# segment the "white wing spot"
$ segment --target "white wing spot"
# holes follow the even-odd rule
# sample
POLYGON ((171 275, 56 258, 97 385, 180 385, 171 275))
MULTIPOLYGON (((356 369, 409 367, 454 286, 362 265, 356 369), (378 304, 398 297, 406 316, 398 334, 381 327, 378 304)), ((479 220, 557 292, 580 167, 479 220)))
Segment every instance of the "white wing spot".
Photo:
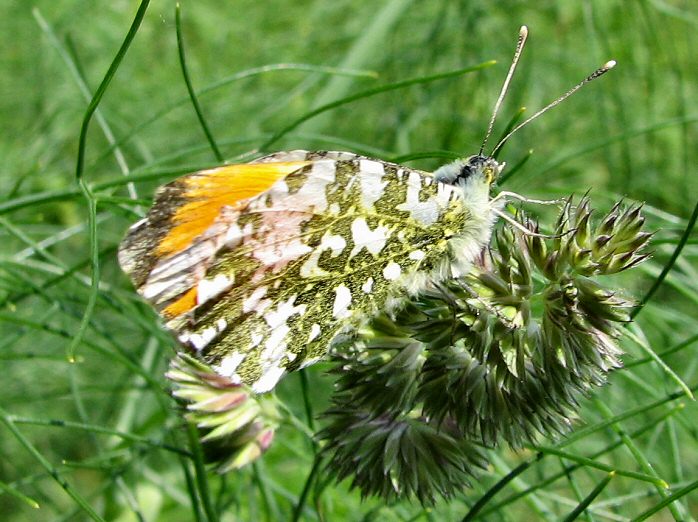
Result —
POLYGON ((422 187, 422 177, 417 171, 411 171, 407 183, 407 188, 406 201, 396 206, 396 209, 409 212, 412 218, 426 225, 430 225, 436 222, 439 217, 439 205, 435 199, 431 197, 425 201, 420 201, 420 194, 422 187))
POLYGON ((221 360, 219 364, 215 368, 216 372, 224 376, 232 376, 235 372, 240 363, 245 359, 246 355, 242 353, 238 352, 233 352, 232 354, 228 355, 221 360))
POLYGON ((285 372, 285 369, 279 366, 272 366, 264 370, 262 375, 259 380, 258 380, 252 384, 252 390, 256 393, 264 393, 269 391, 274 388, 285 372))
POLYGON ((378 226, 375 230, 371 230, 364 218, 358 217, 353 221, 351 226, 352 238, 354 245, 349 257, 352 258, 364 248, 374 256, 380 253, 385 246, 388 238, 390 234, 390 230, 384 226, 378 226))
POLYGON ((383 195, 387 182, 382 182, 383 175, 385 174, 385 169, 383 164, 379 162, 370 160, 360 160, 359 165, 361 193, 362 197, 362 205, 368 209, 372 209, 375 202, 383 195))
POLYGON ((279 304, 275 310, 268 311, 264 316, 264 318, 270 328, 275 330, 280 326, 285 325, 290 317, 296 314, 303 314, 308 305, 304 304, 296 306, 293 304, 298 296, 294 295, 287 300, 279 304))
POLYGON ((288 185, 282 180, 276 182, 269 191, 272 197, 272 204, 273 208, 295 211, 301 208, 313 208, 317 211, 324 212, 328 207, 326 192, 326 187, 335 182, 336 162, 332 160, 317 160, 312 163, 311 169, 307 174, 306 180, 297 192, 289 195, 288 185))
POLYGON ((312 365, 316 363, 322 359, 322 357, 311 357, 313 358, 308 358, 304 360, 301 364, 299 368, 301 369, 312 365))
POLYGON ((250 347, 253 348, 257 346, 261 343, 264 338, 263 334, 257 333, 252 333, 251 336, 251 343, 250 347))
POLYGON ((424 251, 420 250, 415 250, 409 253, 409 259, 417 261, 424 259, 425 255, 426 255, 424 251))
POLYGON ((333 234, 326 232, 321 239, 321 243, 313 250, 308 258, 301 267, 299 275, 303 278, 322 277, 329 273, 318 266, 321 254, 326 250, 331 250, 331 256, 335 257, 339 256, 346 246, 346 241, 342 236, 333 234))
POLYGON ((230 225, 226 232, 224 245, 228 248, 234 248, 238 246, 242 243, 243 238, 251 235, 252 231, 252 223, 247 223, 242 230, 239 225, 235 224, 230 225))
POLYGON ((290 329, 286 324, 283 324, 273 329, 271 335, 266 339, 265 346, 260 356, 260 362, 264 368, 271 365, 268 363, 276 364, 283 356, 286 352, 287 343, 285 341, 290 329))
POLYGON ((332 257, 337 257, 343 251, 346 246, 346 240, 342 236, 338 235, 333 235, 328 232, 326 232, 323 236, 320 244, 318 248, 321 250, 331 249, 332 253, 332 257))
POLYGON ((315 248, 311 253, 307 260, 303 264, 300 269, 300 277, 305 278, 322 277, 329 273, 318 266, 319 259, 322 252, 319 248, 315 248))
POLYGON ((232 286, 233 281, 223 274, 218 274, 212 279, 203 279, 198 283, 197 290, 197 305, 203 304, 211 299, 216 297, 227 290, 232 286))
POLYGON ((372 277, 369 277, 362 286, 362 291, 367 294, 371 293, 373 287, 374 281, 372 277))
POLYGON ((317 338, 321 332, 320 324, 314 323, 311 326, 311 330, 308 338, 308 342, 310 342, 317 338))
POLYGON ((333 306, 333 317, 337 319, 342 319, 350 316, 349 307, 352 301, 350 289, 343 284, 340 284, 335 290, 336 294, 333 306))
POLYGON ((148 300, 152 300, 160 294, 173 286, 172 281, 168 280, 158 283, 152 283, 148 281, 142 288, 141 294, 144 298, 148 300))
POLYGON ((396 263, 391 261, 383 270, 383 275, 385 279, 391 281, 397 279, 401 274, 401 269, 400 265, 396 263))
POLYGON ((255 288, 252 294, 243 301, 243 313, 248 313, 252 311, 255 311, 261 314, 271 303, 270 299, 262 300, 267 291, 267 287, 262 286, 255 288))
POLYGON ((217 329, 213 327, 208 327, 203 330, 199 333, 194 333, 190 334, 188 341, 197 351, 201 350, 209 344, 219 333, 217 329))

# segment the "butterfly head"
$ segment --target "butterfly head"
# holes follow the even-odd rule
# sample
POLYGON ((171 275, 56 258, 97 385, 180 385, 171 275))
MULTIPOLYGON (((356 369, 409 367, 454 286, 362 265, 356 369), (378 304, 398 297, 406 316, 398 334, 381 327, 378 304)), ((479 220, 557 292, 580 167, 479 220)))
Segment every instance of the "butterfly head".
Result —
POLYGON ((435 179, 439 182, 454 185, 464 185, 473 183, 491 185, 498 177, 505 166, 505 163, 499 163, 493 158, 482 155, 474 155, 467 158, 458 160, 449 164, 440 167, 434 174, 435 179))

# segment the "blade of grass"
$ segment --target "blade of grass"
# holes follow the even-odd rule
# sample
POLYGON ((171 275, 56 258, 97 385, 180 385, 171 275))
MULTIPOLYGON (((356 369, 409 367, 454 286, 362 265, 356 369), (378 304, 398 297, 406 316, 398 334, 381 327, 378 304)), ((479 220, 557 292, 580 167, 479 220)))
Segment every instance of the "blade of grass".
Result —
MULTIPOLYGON (((70 394, 72 398, 76 413, 81 423, 87 424, 90 420, 86 409, 82 391, 82 384, 78 376, 77 365, 73 364, 69 364, 67 368, 69 376, 70 394)), ((89 442, 93 445, 91 449, 97 452, 103 451, 97 436, 92 432, 88 432, 89 442)))
POLYGON ((195 476, 198 495, 201 501, 205 513, 209 522, 217 522, 219 518, 212 502, 204 460, 204 456, 199 437, 197 428, 188 422, 186 422, 186 430, 195 470, 195 476))
MULTIPOLYGON (((90 341, 86 341, 86 345, 100 354, 113 359, 133 372, 144 378, 153 389, 161 391, 161 383, 152 376, 144 372, 142 368, 121 353, 112 351, 96 343, 90 341)), ((66 339, 70 339, 72 335, 68 332, 51 326, 47 324, 20 317, 16 314, 10 313, 0 313, 0 322, 4 321, 9 323, 31 327, 31 328, 66 339)))
POLYGON ((93 96, 83 117, 78 144, 78 151, 75 172, 76 179, 80 180, 83 176, 87 135, 87 131, 91 120, 104 94, 120 65, 138 31, 147 10, 150 0, 141 0, 134 19, 124 40, 93 96))
MULTIPOLYGON (((698 334, 695 334, 687 339, 661 352, 657 352, 656 354, 659 358, 663 359, 668 356, 689 347, 697 341, 698 341, 698 334)), ((627 369, 654 361, 656 359, 650 355, 644 358, 632 361, 624 365, 624 369, 627 369)))
POLYGON ((469 510, 463 518, 461 522, 469 522, 475 518, 486 504, 500 491, 502 490, 517 477, 543 458, 546 455, 538 451, 534 457, 526 460, 508 473, 493 486, 486 491, 469 510))
POLYGON ((126 432, 97 425, 56 419, 48 420, 11 416, 10 419, 14 424, 33 425, 51 427, 57 427, 83 430, 92 433, 118 437, 120 439, 138 443, 157 448, 183 456, 191 458, 192 454, 181 448, 152 439, 126 432))
MULTIPOLYGON (((87 228, 83 222, 66 228, 55 234, 51 235, 16 253, 11 257, 15 261, 21 261, 29 258, 38 252, 47 252, 47 249, 58 244, 63 241, 81 233, 87 228)), ((109 216, 104 213, 98 215, 98 224, 104 222, 109 216)), ((101 196, 98 200, 102 201, 101 196)))
POLYGON ((260 461, 257 461, 252 464, 252 477, 261 497, 266 520, 270 521, 281 520, 281 515, 278 506, 269 487, 269 482, 263 469, 260 461))
MULTIPOLYGON (((89 104, 94 96, 88 85, 85 77, 78 63, 74 53, 72 54, 66 46, 62 44, 52 27, 44 18, 38 8, 34 8, 32 12, 37 23, 48 39, 51 44, 56 50, 66 65, 84 98, 89 104)), ((121 170, 122 174, 126 175, 130 170, 124 154, 118 145, 114 134, 110 126, 99 109, 95 108, 95 118, 112 150, 116 161, 121 170)), ((133 184, 127 184, 130 197, 136 198, 137 194, 133 184)))
POLYGON ((561 171, 560 167, 572 160, 590 153, 596 150, 604 149, 615 143, 619 143, 651 133, 681 125, 698 122, 698 115, 687 115, 682 117, 672 118, 661 121, 642 127, 636 129, 632 129, 604 139, 593 142, 569 153, 559 156, 541 167, 541 169, 534 172, 529 172, 527 178, 527 182, 531 182, 534 179, 555 171, 561 171))
POLYGON ((624 333, 651 358, 669 377, 673 381, 681 388, 689 399, 694 400, 694 397, 689 387, 680 377, 677 373, 667 365, 647 343, 646 341, 642 339, 629 328, 627 328, 624 333))
POLYGON ((306 479, 300 496, 293 510, 292 516, 291 518, 292 522, 298 522, 301 518, 311 488, 320 470, 323 458, 322 459, 322 454, 316 454, 310 471, 306 479))
POLYGON ((84 179, 79 178, 78 183, 87 202, 88 206, 88 233, 90 249, 91 285, 87 304, 83 313, 83 316, 77 331, 68 346, 66 352, 67 357, 70 362, 74 362, 77 348, 80 345, 90 323, 99 292, 100 271, 99 248, 97 233, 97 201, 84 179))
MULTIPOLYGON (((215 166, 211 164, 195 165, 176 168, 168 168, 135 174, 125 177, 94 184, 92 188, 96 191, 123 185, 127 181, 132 181, 136 182, 143 181, 155 181, 171 177, 175 177, 181 175, 215 166)), ((0 206, 0 214, 2 211, 2 206, 0 206)))
POLYGON ((306 421, 311 432, 315 432, 315 422, 311 399, 309 390, 310 390, 309 382, 307 373, 303 368, 300 372, 300 378, 303 400, 306 416, 306 421))
MULTIPOLYGON (((335 67, 293 63, 278 63, 252 68, 227 76, 204 87, 195 92, 197 97, 199 98, 229 84, 245 79, 272 72, 280 72, 284 71, 295 72, 304 72, 375 79, 378 75, 373 71, 345 69, 335 67)), ((149 118, 133 127, 113 145, 107 148, 96 161, 99 161, 111 152, 114 146, 122 145, 130 140, 145 128, 159 120, 180 106, 190 101, 190 96, 185 96, 174 101, 159 110, 149 118)))
POLYGON ((14 497, 24 503, 35 509, 39 509, 40 507, 39 503, 34 499, 25 495, 16 489, 2 481, 0 481, 0 490, 1 490, 9 495, 14 497))
MULTIPOLYGON (((371 9, 367 22, 353 42, 351 47, 346 53, 339 67, 353 69, 364 68, 380 55, 375 51, 388 39, 391 30, 399 20, 409 12, 410 5, 415 0, 388 0, 390 1, 375 5, 381 8, 376 10, 371 9)), ((345 97, 350 90, 353 78, 336 76, 331 78, 323 89, 316 97, 312 108, 317 109, 330 103, 339 98, 345 97)), ((328 122, 321 117, 304 126, 305 132, 317 132, 326 127, 328 122)))
MULTIPOLYGON (((642 471, 646 474, 660 478, 649 461, 635 443, 632 437, 628 435, 619 423, 613 423, 611 428, 620 438, 622 442, 636 461, 642 471)), ((609 407, 602 401, 595 397, 594 404, 605 418, 609 418, 613 417, 613 413, 609 407)), ((668 489, 655 485, 655 489, 661 498, 667 498, 672 493, 668 489)), ((670 510, 675 520, 681 520, 682 517, 675 506, 671 506, 670 510)))
POLYGON ((683 233, 671 257, 651 287, 643 297, 638 305, 632 312, 630 316, 632 320, 637 316, 644 307, 647 302, 652 298, 673 267, 679 257, 691 234, 698 218, 698 203, 696 203, 691 216, 683 233))
POLYGON ((318 115, 330 110, 357 100, 365 98, 389 91, 402 89, 413 85, 424 84, 444 79, 456 77, 465 74, 478 71, 495 64, 496 62, 492 60, 473 66, 443 73, 420 77, 393 83, 385 84, 376 88, 368 89, 347 97, 326 104, 308 112, 277 132, 269 139, 260 146, 258 150, 262 151, 267 150, 274 143, 306 121, 318 115))
POLYGON ((189 468, 189 459, 180 458, 179 460, 185 480, 186 488, 188 492, 191 505, 191 510, 193 513, 195 522, 203 522, 198 496, 196 492, 196 485, 189 468))
POLYGON ((120 497, 124 499, 126 505, 130 509, 133 516, 140 522, 146 522, 146 518, 143 516, 143 512, 133 491, 128 486, 124 480, 123 476, 118 475, 113 478, 115 487, 120 497))
MULTIPOLYGON (((562 471, 556 473, 542 480, 537 484, 523 491, 514 494, 493 505, 481 513, 484 518, 521 498, 526 496, 531 493, 547 486, 583 467, 583 464, 574 464, 565 467, 562 471)), ((659 418, 648 423, 631 433, 632 438, 636 438, 649 431, 656 428, 657 424, 679 412, 685 408, 685 404, 680 404, 665 413, 659 418)), ((622 445, 622 441, 619 440, 592 454, 590 458, 595 459, 614 450, 622 445)), ((546 456, 538 452, 534 457, 528 459, 521 465, 525 464, 527 469, 546 456)), ((499 490, 503 489, 498 483, 493 486, 499 490)))
POLYGON ((583 500, 577 507, 564 518, 564 522, 571 522, 577 519, 591 504, 594 500, 606 487, 615 476, 615 472, 609 472, 606 476, 583 500))
POLYGON ((533 149, 529 149, 526 154, 510 168, 506 170, 508 171, 497 181, 498 185, 503 185, 508 180, 521 170, 526 163, 530 160, 534 151, 533 149))
POLYGON ((430 151, 426 152, 411 153, 390 158, 388 161, 395 163, 402 164, 406 162, 422 159, 444 159, 448 161, 452 161, 460 158, 462 155, 449 151, 430 151))
POLYGON ((1 406, 0 409, 0 420, 14 436, 17 440, 39 463, 53 479, 76 503, 93 521, 105 522, 77 491, 71 486, 69 482, 62 477, 58 471, 41 453, 22 433, 16 426, 11 417, 1 406))
MULTIPOLYGON (((67 279, 73 278, 79 271, 88 266, 90 262, 90 257, 74 265, 62 270, 49 265, 53 270, 45 270, 44 273, 59 274, 55 277, 47 280, 38 285, 32 286, 33 291, 29 292, 27 291, 14 293, 10 293, 3 298, 0 298, 0 306, 16 305, 23 300, 34 295, 41 294, 46 290, 62 282, 67 279)), ((29 259, 21 259, 17 260, 12 260, 12 263, 31 269, 41 270, 41 268, 29 263, 29 259)), ((116 247, 110 247, 100 251, 100 257, 112 255, 116 252, 116 247)), ((5 271, 10 263, 5 261, 5 271)), ((75 280, 82 282, 79 277, 74 277, 75 280)))
MULTIPOLYGON (((496 144, 501 142, 504 137, 506 137, 519 122, 523 116, 526 110, 526 107, 520 107, 512 116, 502 132, 500 134, 497 140, 492 141, 496 144)), ((506 145, 506 141, 498 148, 493 157, 497 159, 506 145)), ((507 177, 511 177, 511 172, 507 177)), ((503 181, 507 178, 503 177, 502 180, 503 181)))
POLYGON ((181 24, 181 7, 178 1, 175 7, 175 23, 177 42, 179 60, 182 73, 190 99, 198 120, 215 157, 219 163, 223 163, 223 157, 217 144, 203 115, 203 112, 197 98, 187 69, 185 52, 181 24))
MULTIPOLYGON (((135 430, 139 429, 136 419, 141 410, 144 399, 149 390, 141 386, 142 380, 140 376, 130 373, 125 378, 119 381, 125 384, 130 383, 128 387, 132 389, 132 393, 128 393, 119 403, 115 409, 118 411, 114 424, 119 431, 135 430)), ((146 372, 150 374, 154 374, 157 367, 159 347, 156 339, 151 336, 148 339, 140 355, 140 359, 137 364, 146 372)), ((112 448, 116 447, 119 443, 118 438, 114 438, 108 442, 107 447, 112 448)))
POLYGON ((647 519, 662 509, 696 489, 698 489, 698 479, 690 484, 678 490, 668 497, 664 499, 656 505, 637 516, 633 518, 633 522, 640 522, 647 519))
POLYGON ((30 238, 21 228, 15 226, 8 220, 0 216, 0 226, 4 227, 9 233, 27 245, 35 252, 39 254, 42 258, 66 271, 67 268, 62 261, 43 248, 43 247, 30 238))
POLYGON ((74 199, 80 195, 80 190, 77 188, 66 188, 68 189, 52 190, 30 194, 6 201, 0 202, 0 215, 29 207, 34 207, 35 205, 44 204, 74 199))
MULTIPOLYGON (((547 503, 547 499, 541 494, 533 493, 524 498, 527 507, 533 514, 533 518, 538 519, 544 519, 547 514, 551 512, 551 506, 547 503)), ((512 471, 503 458, 495 452, 493 450, 490 454, 490 460, 493 467, 500 476, 504 473, 509 473, 512 471)), ((521 476, 520 471, 509 483, 514 490, 530 489, 527 482, 521 476)))
POLYGON ((614 472, 618 475, 657 485, 664 488, 669 486, 663 479, 642 473, 618 469, 613 467, 593 460, 589 458, 566 452, 551 447, 535 446, 528 449, 559 456, 564 459, 573 461, 586 466, 608 472, 614 472))
POLYGON ((91 319, 97 299, 99 288, 100 271, 99 262, 99 250, 97 238, 96 211, 96 200, 83 178, 87 133, 90 122, 110 82, 115 75, 143 20, 150 0, 142 0, 139 6, 133 21, 122 44, 90 102, 83 118, 79 137, 75 176, 80 189, 88 204, 88 221, 90 248, 92 260, 91 264, 92 274, 91 290, 81 323, 67 350, 68 360, 73 361, 77 347, 81 342, 91 319))
MULTIPOLYGON (((681 449, 679 441, 679 432, 675 419, 670 419, 665 428, 668 441, 668 445, 670 450, 670 458, 671 462, 669 467, 672 471, 674 480, 676 482, 683 482, 685 477, 684 474, 684 469, 685 469, 681 454, 681 449)), ((679 505, 683 510, 686 513, 688 510, 687 506, 680 504, 679 505)))
POLYGON ((586 437, 595 432, 606 428, 612 424, 626 420, 650 411, 665 404, 685 396, 685 392, 681 391, 672 393, 663 398, 657 400, 648 404, 642 405, 615 416, 613 418, 604 420, 577 430, 569 435, 563 440, 559 441, 555 446, 557 448, 562 448, 572 444, 586 437))

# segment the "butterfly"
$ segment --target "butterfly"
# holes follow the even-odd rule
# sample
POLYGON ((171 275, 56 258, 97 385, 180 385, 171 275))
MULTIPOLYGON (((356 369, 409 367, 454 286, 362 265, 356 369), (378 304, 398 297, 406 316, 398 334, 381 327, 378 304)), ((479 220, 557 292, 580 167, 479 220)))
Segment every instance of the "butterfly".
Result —
POLYGON ((465 273, 489 242, 494 223, 500 217, 503 198, 490 198, 490 188, 505 167, 493 156, 511 134, 616 64, 610 61, 572 89, 513 129, 488 155, 482 153, 528 34, 524 25, 520 31, 516 51, 479 153, 446 165, 432 173, 347 152, 294 150, 274 153, 244 164, 226 165, 185 175, 159 188, 147 216, 131 227, 119 248, 119 263, 138 291, 157 311, 183 347, 233 382, 247 384, 257 394, 272 390, 285 373, 310 365, 323 357, 333 342, 379 310, 397 309, 407 296, 465 273))

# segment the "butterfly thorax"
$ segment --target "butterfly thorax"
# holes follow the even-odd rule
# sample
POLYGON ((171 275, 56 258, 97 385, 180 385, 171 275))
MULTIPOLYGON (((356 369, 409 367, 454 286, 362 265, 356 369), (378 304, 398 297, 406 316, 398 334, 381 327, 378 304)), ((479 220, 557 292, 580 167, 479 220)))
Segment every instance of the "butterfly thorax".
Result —
POLYGON ((490 188, 505 166, 492 158, 480 155, 474 155, 445 165, 436 170, 433 175, 437 182, 455 187, 459 194, 460 202, 467 216, 460 229, 449 241, 449 256, 443 259, 448 268, 442 278, 456 277, 467 273, 472 262, 489 242, 492 226, 496 218, 490 197, 490 188))
POLYGON ((469 157, 452 162, 441 167, 434 172, 434 177, 439 182, 462 186, 476 184, 483 184, 488 187, 494 182, 504 168, 505 163, 499 163, 494 159, 490 157, 479 155, 474 155, 469 157))

